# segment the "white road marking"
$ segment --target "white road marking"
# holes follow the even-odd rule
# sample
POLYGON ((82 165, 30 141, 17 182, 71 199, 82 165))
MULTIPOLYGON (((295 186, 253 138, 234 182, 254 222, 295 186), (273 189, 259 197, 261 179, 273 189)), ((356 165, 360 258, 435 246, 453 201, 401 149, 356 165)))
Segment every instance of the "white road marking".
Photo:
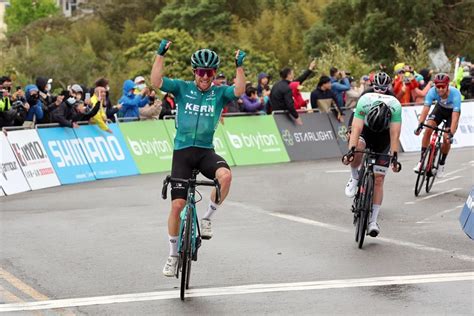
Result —
POLYGON ((435 179, 436 180, 434 184, 434 186, 454 180, 461 178, 463 178, 463 176, 454 176, 454 177, 442 180, 439 181, 435 179))
POLYGON ((439 217, 446 214, 454 211, 459 209, 463 207, 465 205, 459 205, 459 206, 439 212, 426 218, 421 221, 416 222, 417 224, 421 224, 430 223, 429 219, 436 218, 434 217, 439 217))
POLYGON ((328 170, 324 172, 326 173, 348 173, 351 171, 347 169, 342 169, 340 170, 328 170))
MULTIPOLYGON (((292 215, 268 211, 260 207, 254 205, 250 205, 238 202, 227 201, 227 204, 239 207, 239 208, 272 216, 296 222, 337 231, 344 233, 354 234, 353 229, 347 229, 347 228, 325 223, 301 217, 292 215)), ((424 245, 416 243, 392 239, 391 238, 377 237, 376 240, 409 248, 437 253, 463 261, 474 262, 474 257, 466 255, 454 253, 453 251, 424 245)))
POLYGON ((436 197, 459 190, 461 190, 461 188, 455 188, 445 191, 430 195, 427 196, 422 198, 418 198, 417 200, 410 202, 406 202, 403 204, 414 204, 420 201, 427 200, 436 197))
MULTIPOLYGON (((474 272, 461 272, 459 273, 453 273, 392 276, 334 280, 304 282, 265 284, 256 284, 213 288, 191 289, 186 292, 186 297, 204 297, 215 296, 238 295, 261 293, 298 291, 323 290, 326 289, 368 287, 394 285, 435 283, 449 282, 474 281, 474 272)), ((173 299, 178 299, 179 295, 178 289, 171 291, 162 291, 91 297, 53 300, 22 303, 0 304, 0 312, 43 310, 107 304, 140 302, 173 299)))
POLYGON ((462 169, 457 169, 447 173, 446 172, 444 176, 447 177, 453 174, 469 169, 467 168, 460 168, 462 169))

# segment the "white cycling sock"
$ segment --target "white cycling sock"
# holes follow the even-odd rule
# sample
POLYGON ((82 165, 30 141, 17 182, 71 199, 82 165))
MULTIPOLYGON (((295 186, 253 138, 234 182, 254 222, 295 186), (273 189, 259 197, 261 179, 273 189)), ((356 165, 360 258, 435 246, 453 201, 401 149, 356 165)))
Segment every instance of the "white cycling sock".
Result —
POLYGON ((169 255, 172 256, 178 256, 178 236, 173 236, 169 235, 169 255))
POLYGON ((351 175, 353 179, 358 180, 359 176, 359 168, 355 168, 351 167, 351 175))
POLYGON ((369 222, 377 222, 377 220, 381 205, 379 205, 373 204, 372 210, 372 214, 369 222))
POLYGON ((210 201, 207 211, 203 217, 205 219, 210 219, 214 212, 217 211, 218 207, 218 205, 212 201, 210 201))

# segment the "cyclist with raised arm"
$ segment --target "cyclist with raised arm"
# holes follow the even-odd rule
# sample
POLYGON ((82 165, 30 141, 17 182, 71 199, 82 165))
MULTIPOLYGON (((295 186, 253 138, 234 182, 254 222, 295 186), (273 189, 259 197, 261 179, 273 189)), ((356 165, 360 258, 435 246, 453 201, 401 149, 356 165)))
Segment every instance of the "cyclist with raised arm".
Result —
POLYGON ((356 195, 359 176, 359 170, 362 160, 362 154, 354 151, 361 151, 368 148, 384 156, 378 156, 374 167, 375 179, 372 212, 371 216, 369 220, 368 230, 369 236, 376 237, 380 231, 377 220, 383 198, 383 187, 386 171, 391 164, 393 172, 400 172, 398 161, 399 139, 401 128, 401 103, 393 96, 376 93, 368 93, 361 96, 357 103, 352 124, 352 131, 350 136, 349 145, 350 149, 346 156, 348 158, 353 156, 354 158, 351 163, 347 158, 342 161, 347 166, 350 162, 351 170, 351 176, 346 186, 345 191, 346 196, 352 198, 356 195), (390 151, 392 158, 387 158, 390 151))
MULTIPOLYGON (((191 178, 193 169, 197 169, 206 177, 210 179, 217 178, 221 186, 221 204, 229 192, 232 177, 230 168, 224 159, 215 153, 213 143, 214 132, 217 127, 221 113, 225 104, 237 99, 245 92, 245 77, 243 63, 246 54, 238 49, 235 56, 236 70, 236 77, 235 86, 216 86, 212 84, 220 63, 220 58, 214 51, 207 49, 201 49, 193 53, 191 57, 191 64, 194 76, 194 81, 185 81, 177 79, 171 79, 164 76, 164 57, 171 44, 169 40, 162 40, 158 48, 151 74, 151 82, 153 86, 175 96, 177 112, 175 123, 177 131, 174 143, 171 177, 187 179, 191 178)), ((168 220, 168 228, 170 252, 162 273, 169 277, 174 276, 178 260, 177 244, 179 231, 180 214, 186 203, 187 188, 179 184, 173 184, 171 191, 172 201, 170 214, 168 220)), ((215 202, 216 194, 214 189, 211 194, 209 206, 207 211, 201 220, 201 238, 206 239, 212 238, 211 217, 218 207, 215 202)))
MULTIPOLYGON (((461 94, 459 90, 449 85, 450 79, 448 75, 444 73, 440 73, 435 76, 434 81, 435 86, 430 89, 425 97, 424 106, 419 118, 419 125, 415 132, 416 136, 420 134, 423 128, 423 124, 428 117, 427 124, 433 127, 439 126, 444 119, 446 122, 445 129, 449 130, 449 133, 445 133, 441 150, 441 155, 439 165, 439 170, 437 170, 437 177, 444 177, 446 158, 450 149, 452 140, 457 130, 461 111, 461 94), (431 106, 435 101, 435 106, 432 112, 428 115, 431 106)), ((429 144, 433 130, 427 127, 422 139, 420 160, 415 167, 413 171, 418 172, 421 166, 421 160, 429 144)))

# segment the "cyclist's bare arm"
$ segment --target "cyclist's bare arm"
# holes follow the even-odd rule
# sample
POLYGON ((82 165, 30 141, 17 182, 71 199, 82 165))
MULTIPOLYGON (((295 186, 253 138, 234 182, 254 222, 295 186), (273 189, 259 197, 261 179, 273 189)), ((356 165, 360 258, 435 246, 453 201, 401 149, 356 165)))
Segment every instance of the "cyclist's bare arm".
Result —
POLYGON ((236 70, 236 80, 234 92, 235 96, 239 97, 246 92, 245 91, 245 81, 246 83, 245 73, 243 67, 237 67, 236 70))
POLYGON ((401 132, 401 123, 397 122, 394 122, 390 123, 390 146, 392 155, 395 152, 399 153, 399 140, 401 132))
POLYGON ((457 112, 453 111, 452 114, 452 118, 450 130, 451 134, 455 134, 457 130, 460 116, 460 112, 457 112))
POLYGON ((163 78, 164 72, 164 56, 158 55, 156 55, 151 74, 151 83, 155 88, 160 89, 162 85, 163 78))
POLYGON ((354 117, 352 123, 350 138, 349 143, 349 149, 354 148, 352 147, 357 147, 359 137, 364 127, 364 122, 361 118, 354 117))
POLYGON ((420 124, 425 122, 426 119, 428 115, 430 108, 431 107, 426 105, 426 103, 423 107, 422 111, 419 118, 419 122, 420 124))

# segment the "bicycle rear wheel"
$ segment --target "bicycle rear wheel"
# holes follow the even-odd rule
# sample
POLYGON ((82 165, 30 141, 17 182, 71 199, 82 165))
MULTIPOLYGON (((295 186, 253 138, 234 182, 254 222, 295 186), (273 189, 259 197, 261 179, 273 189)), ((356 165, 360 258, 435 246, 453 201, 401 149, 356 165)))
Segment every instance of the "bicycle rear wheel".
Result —
POLYGON ((368 221, 370 212, 372 207, 373 185, 373 174, 370 170, 366 173, 362 183, 363 192, 361 200, 361 205, 362 207, 360 215, 359 224, 360 225, 359 230, 359 235, 358 248, 361 249, 367 232, 368 221))
POLYGON ((439 166, 439 162, 441 154, 440 148, 436 147, 433 154, 433 158, 429 172, 427 174, 426 185, 425 190, 426 188, 426 193, 429 193, 434 183, 437 173, 439 166))
POLYGON ((182 262, 181 273, 181 278, 180 297, 183 301, 185 297, 185 291, 189 286, 190 273, 192 254, 191 256, 192 250, 191 242, 192 240, 191 233, 192 215, 190 210, 188 209, 186 213, 185 222, 183 229, 184 233, 183 239, 183 243, 181 255, 182 262))
POLYGON ((415 196, 418 196, 422 189, 425 180, 426 174, 425 166, 431 150, 431 147, 428 147, 423 154, 421 161, 420 169, 418 171, 417 177, 415 185, 415 196))

